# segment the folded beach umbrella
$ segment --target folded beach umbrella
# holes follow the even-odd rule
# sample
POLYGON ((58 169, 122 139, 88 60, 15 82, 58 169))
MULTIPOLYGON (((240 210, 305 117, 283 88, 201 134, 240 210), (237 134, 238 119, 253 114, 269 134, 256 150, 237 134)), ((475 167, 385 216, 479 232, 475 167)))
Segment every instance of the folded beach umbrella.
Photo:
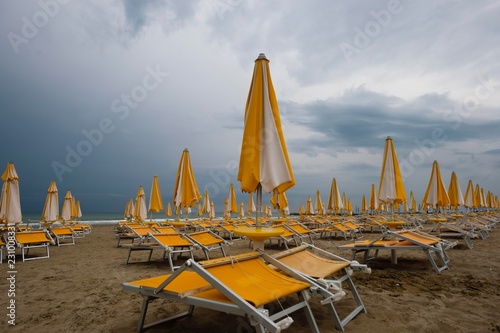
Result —
POLYGON ((340 210, 344 208, 340 195, 337 183, 335 178, 333 178, 330 190, 330 191, 327 209, 336 214, 340 213, 340 210))
POLYGON ((428 185, 423 199, 423 203, 431 206, 437 211, 438 207, 445 208, 450 204, 450 200, 442 179, 438 162, 434 160, 432 167, 431 173, 428 185))
POLYGON ((480 184, 476 184, 475 191, 474 190, 475 196, 475 207, 480 208, 484 207, 484 202, 483 197, 481 191, 482 188, 478 185, 480 184))
POLYGON ((366 202, 366 197, 364 194, 362 197, 361 205, 360 210, 361 208, 361 212, 366 212, 368 208, 367 201, 366 202))
POLYGON ((464 206, 469 209, 472 208, 476 207, 475 200, 474 186, 471 179, 470 181, 469 179, 468 183, 464 197, 464 206))
POLYGON ((378 196, 378 200, 385 204, 389 204, 391 208, 391 220, 393 220, 394 204, 400 204, 406 200, 406 194, 403 181, 401 174, 394 144, 392 137, 387 137, 385 143, 382 168, 381 173, 378 196))
POLYGON ((75 213, 73 196, 72 195, 70 190, 67 190, 67 191, 65 195, 63 205, 61 211, 60 217, 63 224, 66 222, 71 221, 73 217, 76 213, 75 213))
POLYGON ((207 213, 208 217, 210 217, 210 214, 211 208, 209 194, 208 190, 205 190, 203 197, 202 211, 203 213, 207 213))
POLYGON ((256 226, 260 225, 258 215, 262 205, 262 189, 268 193, 276 190, 280 193, 285 191, 295 185, 295 180, 289 159, 281 124, 279 109, 269 69, 269 61, 262 52, 255 61, 254 71, 245 108, 244 127, 238 174, 237 178, 241 183, 241 189, 244 193, 257 191, 257 211, 256 226))
POLYGON ((133 217, 134 216, 134 212, 135 208, 134 203, 132 198, 130 198, 130 199, 127 203, 125 207, 124 216, 124 218, 128 219, 133 217))
POLYGON ((75 214, 74 218, 79 219, 82 217, 81 207, 80 205, 80 201, 75 201, 75 214))
POLYGON ((371 210, 372 214, 379 208, 378 199, 377 194, 376 196, 375 184, 372 184, 371 188, 370 197, 369 207, 367 207, 371 210))
POLYGON ((250 214, 257 211, 256 210, 255 204, 254 202, 252 193, 249 193, 248 204, 248 214, 250 214))
POLYGON ((152 212, 157 213, 163 210, 164 208, 163 202, 162 200, 161 193, 158 180, 158 177, 155 175, 153 178, 152 186, 150 196, 148 211, 151 212, 150 218, 152 219, 152 212))
POLYGON ((185 207, 189 208, 197 205, 201 198, 192 167, 190 157, 187 147, 183 152, 179 163, 174 190, 173 203, 175 207, 185 207))
POLYGON ((170 203, 167 203, 166 211, 165 213, 167 217, 173 216, 172 215, 172 211, 170 203))
POLYGON ((239 211, 238 208, 235 191, 233 183, 230 184, 228 199, 228 204, 227 208, 229 216, 230 216, 230 213, 236 213, 239 211))
POLYGON ((4 172, 1 177, 4 183, 3 184, 0 201, 0 223, 7 225, 14 225, 20 223, 22 219, 22 214, 21 210, 19 186, 19 179, 13 163, 9 162, 4 172))
POLYGON ((135 203, 134 218, 139 221, 144 221, 147 217, 146 198, 145 193, 142 186, 140 186, 136 196, 135 203))
POLYGON ((414 197, 413 191, 410 191, 410 199, 409 210, 415 212, 417 211, 417 205, 416 201, 414 197))
POLYGON ((47 195, 41 218, 43 222, 50 223, 54 223, 59 221, 59 209, 58 190, 55 181, 52 181, 49 186, 47 191, 47 195))
POLYGON ((460 205, 461 206, 464 205, 464 200, 457 176, 455 172, 453 171, 451 175, 450 183, 448 189, 448 194, 450 201, 450 205, 452 209, 458 209, 460 205))
POLYGON ((305 214, 312 215, 314 214, 314 210, 311 197, 309 196, 307 200, 305 214))
POLYGON ((216 218, 215 217, 215 210, 213 201, 211 201, 210 204, 210 211, 209 215, 210 219, 216 218))
POLYGON ((321 195, 319 190, 317 190, 316 195, 316 213, 322 215, 324 214, 323 210, 324 208, 323 201, 322 203, 321 195))
POLYGON ((270 200, 272 204, 274 209, 278 209, 283 215, 289 215, 289 213, 288 200, 286 196, 286 192, 278 193, 276 190, 271 197, 270 200))
POLYGON ((245 210, 244 203, 242 202, 240 203, 239 216, 241 219, 245 217, 245 210))

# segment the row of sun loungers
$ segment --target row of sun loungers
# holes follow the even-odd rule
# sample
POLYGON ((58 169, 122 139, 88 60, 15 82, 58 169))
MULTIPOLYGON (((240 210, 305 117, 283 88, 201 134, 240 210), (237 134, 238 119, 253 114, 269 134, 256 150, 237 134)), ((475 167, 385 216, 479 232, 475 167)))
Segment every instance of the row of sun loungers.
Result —
MULTIPOLYGON (((50 258, 50 251, 49 247, 52 245, 62 246, 63 245, 75 245, 75 238, 83 237, 90 232, 91 226, 87 224, 76 224, 71 226, 52 226, 44 228, 34 229, 29 226, 18 226, 14 236, 14 246, 20 250, 23 263, 25 261, 50 258), (36 252, 36 255, 30 254, 30 250, 36 252)), ((3 253, 7 244, 7 231, 0 235, 0 263, 3 262, 4 253, 3 253)))

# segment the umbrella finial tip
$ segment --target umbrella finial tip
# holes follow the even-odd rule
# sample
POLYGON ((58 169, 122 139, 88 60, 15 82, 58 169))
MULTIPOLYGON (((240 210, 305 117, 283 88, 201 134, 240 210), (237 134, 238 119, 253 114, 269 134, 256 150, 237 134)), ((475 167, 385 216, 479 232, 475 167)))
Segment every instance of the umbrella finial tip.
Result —
POLYGON ((260 53, 258 57, 258 59, 265 59, 266 57, 264 53, 260 53))

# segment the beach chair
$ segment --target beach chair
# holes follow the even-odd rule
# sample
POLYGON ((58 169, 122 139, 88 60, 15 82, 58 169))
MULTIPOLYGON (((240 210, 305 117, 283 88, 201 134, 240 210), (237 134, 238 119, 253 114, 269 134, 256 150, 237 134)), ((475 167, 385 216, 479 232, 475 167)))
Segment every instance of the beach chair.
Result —
POLYGON ((49 258, 50 256, 49 249, 49 245, 54 243, 54 242, 47 230, 40 230, 38 231, 33 231, 19 232, 15 233, 15 241, 17 245, 21 250, 23 263, 25 261, 38 259, 49 258), (34 249, 36 248, 45 249, 45 256, 28 257, 30 249, 34 249))
POLYGON ((424 231, 432 235, 440 238, 447 239, 451 238, 454 239, 461 238, 465 243, 468 249, 473 249, 474 245, 471 239, 479 237, 477 234, 472 231, 465 230, 461 228, 458 224, 454 223, 442 222, 437 223, 429 229, 424 231))
POLYGON ((352 256, 351 260, 355 260, 357 253, 364 253, 362 262, 367 262, 367 260, 376 259, 380 250, 391 250, 391 262, 397 265, 397 250, 422 250, 426 255, 436 273, 440 274, 443 270, 448 269, 449 258, 446 252, 446 250, 456 245, 456 244, 426 233, 421 231, 414 230, 392 231, 388 230, 380 236, 372 240, 359 241, 349 244, 342 245, 337 247, 339 249, 348 249, 352 251, 352 256), (369 256, 371 251, 374 251, 374 257, 369 256))
POLYGON ((295 233, 298 238, 302 241, 307 238, 312 245, 313 241, 312 236, 317 234, 302 224, 296 221, 290 221, 289 223, 282 225, 286 228, 290 230, 295 233))
POLYGON ((148 233, 155 232, 151 227, 140 225, 126 225, 126 232, 120 232, 116 234, 118 241, 117 247, 120 247, 121 241, 126 240, 131 240, 131 244, 138 243, 143 243, 147 241, 148 233))
POLYGON ((200 247, 204 252, 206 259, 210 259, 209 256, 209 252, 215 250, 221 250, 222 256, 226 255, 224 250, 223 245, 229 244, 227 241, 213 232, 208 230, 204 230, 206 231, 201 231, 190 233, 183 235, 192 242, 200 247))
POLYGON ((66 245, 74 245, 75 243, 74 236, 74 232, 71 227, 65 226, 52 226, 48 229, 52 237, 55 238, 57 246, 66 245))
POLYGON ((245 317, 256 330, 262 333, 266 332, 277 333, 290 326, 294 321, 289 315, 303 309, 312 332, 320 332, 309 305, 307 289, 312 285, 304 280, 295 279, 277 272, 265 263, 257 251, 239 255, 197 263, 190 259, 172 274, 135 281, 121 284, 124 290, 142 295, 143 299, 139 320, 137 327, 137 332, 141 332, 146 328, 166 322, 192 316, 196 306, 239 316, 245 317), (157 299, 163 299, 188 305, 188 310, 152 324, 144 326, 149 303, 157 299), (278 311, 271 314, 264 306, 279 303, 278 311), (298 296, 298 301, 292 302, 292 296, 298 296), (288 302, 281 302, 285 297, 288 302))
POLYGON ((126 260, 126 264, 133 263, 150 262, 153 251, 158 250, 163 251, 163 259, 168 260, 170 268, 173 271, 179 267, 174 265, 174 261, 179 255, 187 253, 191 259, 194 259, 193 252, 196 245, 189 240, 185 238, 184 235, 178 234, 161 234, 148 232, 148 237, 150 237, 150 241, 146 243, 133 244, 124 244, 122 247, 129 249, 128 255, 126 260), (131 253, 138 251, 142 252, 149 251, 148 258, 145 260, 136 260, 130 263, 131 253))
POLYGON ((314 294, 323 296, 324 300, 320 303, 327 306, 332 317, 336 328, 341 331, 344 331, 345 326, 360 313, 365 313, 367 312, 365 307, 351 277, 353 270, 363 271, 371 274, 371 269, 357 262, 352 262, 310 244, 303 243, 298 247, 271 255, 262 253, 264 260, 276 267, 286 274, 290 274, 292 269, 296 274, 303 274, 312 284, 321 286, 332 293, 324 293, 321 288, 317 289, 311 286, 310 290, 314 294), (343 283, 347 284, 355 303, 354 308, 346 315, 341 319, 336 309, 334 304, 342 299, 346 294, 342 288, 343 283))
POLYGON ((273 241, 276 240, 279 246, 285 245, 285 248, 288 249, 288 244, 293 242, 295 246, 296 246, 300 245, 301 241, 300 242, 301 237, 299 234, 292 229, 288 228, 287 229, 285 225, 274 225, 270 226, 270 228, 275 229, 282 231, 281 235, 268 238, 269 245, 270 243, 271 245, 273 241))

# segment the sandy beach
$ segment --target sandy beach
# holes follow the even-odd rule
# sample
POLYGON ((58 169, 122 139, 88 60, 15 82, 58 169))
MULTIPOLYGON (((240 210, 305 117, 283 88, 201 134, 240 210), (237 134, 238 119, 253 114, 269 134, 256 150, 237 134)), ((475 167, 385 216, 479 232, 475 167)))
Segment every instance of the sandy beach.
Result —
MULTIPOLYGON (((50 258, 25 262, 17 255, 15 292, 16 310, 16 326, 8 325, 6 297, 8 289, 7 276, 8 267, 6 263, 1 264, 0 295, 0 307, 3 312, 0 322, 0 332, 135 332, 142 300, 140 296, 122 290, 121 283, 168 273, 169 269, 167 262, 162 260, 160 252, 156 251, 151 262, 125 265, 127 249, 118 248, 112 225, 94 226, 92 233, 84 238, 76 239, 76 246, 50 247, 50 258)), ((500 332, 500 259, 500 233, 493 231, 487 240, 474 239, 474 250, 468 250, 463 243, 448 251, 451 261, 448 269, 441 274, 435 274, 423 251, 411 251, 400 253, 398 265, 391 264, 389 253, 381 252, 378 259, 369 262, 373 274, 354 272, 353 279, 369 312, 360 314, 346 326, 346 331, 351 333, 366 332, 500 332)), ((193 317, 148 330, 148 332, 204 332, 209 331, 226 332, 249 331, 241 318, 200 308, 195 310, 193 317)), ((151 303, 147 321, 158 320, 184 307, 180 304, 159 300, 151 303)), ((321 332, 336 332, 326 308, 313 301, 312 308, 321 332)), ((337 246, 345 243, 342 239, 314 239, 314 244, 320 247, 349 258, 350 252, 337 250, 337 246)), ((285 331, 291 333, 308 331, 307 322, 300 312, 293 316, 295 322, 285 331)), ((228 254, 240 253, 249 250, 247 241, 236 241, 226 248, 228 254)), ((344 298, 336 306, 339 312, 343 311, 348 300, 344 298)), ((195 252, 196 259, 204 259, 201 249, 195 252)), ((280 250, 276 245, 265 249, 271 252, 280 250)), ((376 232, 365 234, 365 238, 375 237, 376 232)))

